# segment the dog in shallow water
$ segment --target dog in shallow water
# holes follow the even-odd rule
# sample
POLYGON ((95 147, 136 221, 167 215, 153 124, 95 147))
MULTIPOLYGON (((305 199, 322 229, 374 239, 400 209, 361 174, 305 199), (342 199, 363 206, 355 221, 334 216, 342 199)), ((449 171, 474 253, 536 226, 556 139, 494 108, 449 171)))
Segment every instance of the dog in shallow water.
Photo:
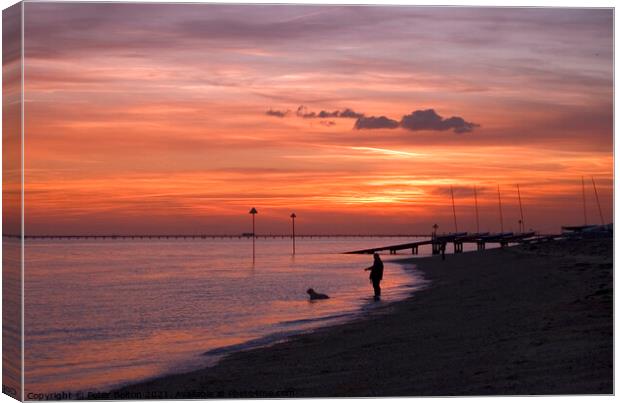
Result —
POLYGON ((309 288, 307 291, 310 297, 310 300, 329 299, 329 296, 325 294, 315 292, 312 288, 309 288))

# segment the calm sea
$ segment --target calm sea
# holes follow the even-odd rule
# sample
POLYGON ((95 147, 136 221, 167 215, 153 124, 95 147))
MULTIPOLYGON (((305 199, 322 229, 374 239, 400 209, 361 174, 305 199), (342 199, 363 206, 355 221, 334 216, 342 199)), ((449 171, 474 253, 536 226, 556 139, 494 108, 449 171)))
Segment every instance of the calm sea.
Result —
MULTIPOLYGON (((228 352, 273 343, 291 335, 325 325, 349 320, 371 309, 405 297, 424 282, 416 269, 389 262, 401 256, 385 256, 384 294, 382 302, 373 302, 368 276, 362 269, 372 264, 372 256, 341 254, 347 250, 411 241, 397 238, 317 238, 297 240, 297 255, 291 256, 291 239, 256 240, 256 261, 252 261, 251 239, 184 240, 85 240, 27 241, 25 255, 25 372, 26 394, 66 391, 98 391, 168 373, 187 371, 212 364, 228 352), (328 300, 309 302, 305 290, 311 287, 332 297, 328 300)), ((429 252, 421 247, 422 256, 429 252)))

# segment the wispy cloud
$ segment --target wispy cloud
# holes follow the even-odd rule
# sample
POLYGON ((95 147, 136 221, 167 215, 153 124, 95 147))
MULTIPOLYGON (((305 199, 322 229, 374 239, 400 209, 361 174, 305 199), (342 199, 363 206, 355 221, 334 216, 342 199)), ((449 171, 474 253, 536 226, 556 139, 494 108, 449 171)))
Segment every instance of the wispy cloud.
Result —
POLYGON ((370 153, 374 153, 392 156, 409 158, 407 157, 423 157, 427 155, 423 153, 416 153, 404 151, 372 147, 349 147, 353 150, 366 152, 370 153))

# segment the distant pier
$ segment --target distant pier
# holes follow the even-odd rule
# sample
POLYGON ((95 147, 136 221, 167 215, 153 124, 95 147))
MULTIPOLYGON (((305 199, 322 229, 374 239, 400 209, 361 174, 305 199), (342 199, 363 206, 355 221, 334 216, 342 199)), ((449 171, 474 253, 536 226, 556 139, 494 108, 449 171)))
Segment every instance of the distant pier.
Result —
MULTIPOLYGON (((252 239, 253 233, 244 233, 242 234, 103 234, 65 235, 43 234, 24 235, 24 239, 57 240, 87 240, 92 239, 105 240, 160 239, 252 239)), ((325 234, 296 234, 295 238, 306 238, 310 239, 317 238, 430 238, 430 234, 325 234)), ((261 239, 288 239, 292 237, 292 234, 256 234, 254 238, 261 239)), ((10 234, 3 234, 3 238, 11 238, 20 239, 22 235, 10 234)))
MULTIPOLYGON (((448 243, 453 243, 454 253, 463 253, 463 245, 467 243, 475 243, 478 250, 485 250, 487 244, 499 244, 503 247, 515 243, 528 243, 548 241, 562 236, 554 234, 541 235, 531 232, 518 234, 508 233, 468 233, 462 232, 434 236, 430 234, 309 234, 294 235, 299 239, 367 238, 423 238, 416 241, 345 252, 347 254, 370 254, 384 252, 395 254, 399 251, 410 250, 412 254, 417 255, 421 245, 432 245, 432 254, 436 255, 441 253, 448 243)), ((243 233, 241 234, 118 234, 98 234, 68 235, 41 234, 25 235, 23 240, 114 240, 118 241, 137 240, 214 240, 253 239, 253 233, 243 233)), ((292 239, 292 234, 256 234, 255 239, 292 239)), ((21 239, 21 235, 9 234, 3 234, 3 238, 10 239, 21 239)))

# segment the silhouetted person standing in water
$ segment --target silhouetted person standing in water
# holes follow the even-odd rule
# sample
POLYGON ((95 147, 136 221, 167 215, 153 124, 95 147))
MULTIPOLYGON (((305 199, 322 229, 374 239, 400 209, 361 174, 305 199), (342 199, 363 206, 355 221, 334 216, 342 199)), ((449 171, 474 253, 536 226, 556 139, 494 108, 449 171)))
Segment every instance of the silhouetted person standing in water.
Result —
POLYGON ((384 266, 382 262, 378 253, 374 253, 373 258, 374 256, 374 261, 373 265, 365 269, 365 271, 370 270, 369 278, 373 285, 374 292, 374 296, 375 300, 379 300, 381 293, 380 283, 383 276, 383 270, 384 266))

